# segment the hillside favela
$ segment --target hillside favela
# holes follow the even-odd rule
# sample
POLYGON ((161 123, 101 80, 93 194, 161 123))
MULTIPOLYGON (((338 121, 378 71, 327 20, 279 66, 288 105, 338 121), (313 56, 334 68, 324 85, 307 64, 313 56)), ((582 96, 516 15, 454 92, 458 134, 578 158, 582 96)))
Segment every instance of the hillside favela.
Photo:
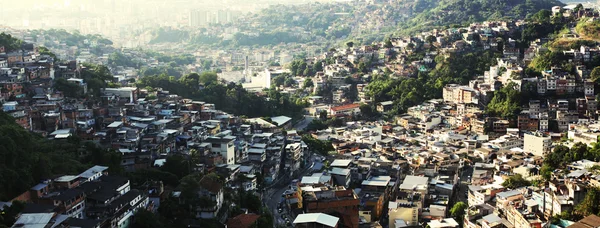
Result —
POLYGON ((173 227, 232 228, 600 228, 600 0, 172 0, 3 0, 0 10, 0 228, 168 228, 173 227))

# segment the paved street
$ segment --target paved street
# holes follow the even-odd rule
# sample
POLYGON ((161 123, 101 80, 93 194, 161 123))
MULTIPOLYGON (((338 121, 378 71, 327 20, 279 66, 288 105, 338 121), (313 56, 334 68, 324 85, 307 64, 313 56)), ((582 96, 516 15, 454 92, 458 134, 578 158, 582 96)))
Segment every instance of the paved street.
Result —
POLYGON ((300 131, 305 129, 308 125, 313 119, 315 118, 309 115, 305 115, 303 120, 297 123, 293 128, 300 131))
MULTIPOLYGON (((285 181, 284 179, 282 182, 274 186, 266 191, 263 201, 266 205, 271 211, 275 219, 274 225, 285 224, 285 221, 281 218, 281 214, 277 212, 277 207, 280 202, 282 202, 282 195, 285 191, 289 189, 289 185, 291 182, 291 180, 285 181)), ((308 174, 314 162, 313 155, 309 159, 310 162, 306 165, 306 169, 298 176, 294 177, 299 179, 303 176, 308 174)), ((289 219, 292 221, 292 218, 289 219)), ((290 217, 286 215, 288 218, 290 217)))
POLYGON ((474 167, 470 166, 469 167, 464 169, 461 173, 460 179, 459 182, 457 198, 457 202, 467 202, 467 199, 468 183, 470 183, 470 179, 468 177, 472 176, 473 172, 473 168, 474 167))

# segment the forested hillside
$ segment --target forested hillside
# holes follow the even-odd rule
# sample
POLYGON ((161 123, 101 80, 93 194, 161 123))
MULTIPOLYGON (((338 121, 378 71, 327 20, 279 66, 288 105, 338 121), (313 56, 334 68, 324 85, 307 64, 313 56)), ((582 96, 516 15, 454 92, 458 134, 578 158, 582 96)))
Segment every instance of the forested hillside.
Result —
POLYGON ((563 4, 556 0, 482 0, 478 1, 466 0, 422 0, 413 2, 395 1, 371 4, 350 4, 344 3, 328 4, 292 5, 288 6, 280 5, 271 6, 254 14, 244 16, 240 22, 233 25, 213 26, 209 29, 190 30, 168 29, 161 28, 151 31, 154 38, 149 42, 152 44, 166 42, 179 42, 200 45, 209 45, 218 47, 261 46, 275 45, 283 43, 318 43, 324 46, 337 43, 343 40, 356 40, 363 44, 382 40, 386 34, 396 33, 403 34, 411 34, 436 28, 443 28, 488 20, 511 19, 523 19, 543 9, 550 9, 554 6, 563 4), (230 39, 224 39, 224 28, 234 27, 240 30, 230 39))
POLYGON ((85 170, 93 165, 108 165, 113 173, 120 173, 121 154, 103 149, 90 142, 83 142, 74 136, 64 141, 54 141, 48 140, 40 136, 29 132, 16 123, 14 119, 4 112, 0 111, 0 171, 0 182, 2 186, 0 189, 0 201, 4 201, 9 200, 19 195, 44 179, 53 178, 59 175, 71 174, 77 174, 85 170))
POLYGON ((513 19, 523 19, 534 14, 543 9, 550 9, 554 6, 560 6, 565 5, 559 1, 555 0, 482 0, 478 1, 466 0, 419 0, 414 7, 415 16, 405 24, 401 26, 399 32, 407 34, 422 31, 426 31, 435 28, 445 27, 455 25, 463 25, 475 22, 490 20, 513 19))
POLYGON ((306 105, 302 99, 281 93, 275 90, 266 90, 266 97, 259 96, 244 89, 241 85, 232 83, 226 85, 218 82, 217 75, 212 72, 205 72, 201 74, 194 73, 183 76, 177 80, 175 77, 165 75, 147 76, 141 78, 137 84, 141 88, 147 88, 151 90, 154 88, 161 88, 175 94, 182 96, 186 98, 195 99, 215 104, 217 109, 225 111, 239 116, 256 117, 268 117, 280 115, 286 115, 292 117, 301 117, 304 106, 306 105), (202 84, 204 88, 198 89, 198 84, 202 84))
POLYGON ((22 42, 21 40, 15 38, 9 34, 4 33, 0 33, 0 47, 4 47, 6 52, 8 52, 16 50, 20 48, 21 48, 22 42))

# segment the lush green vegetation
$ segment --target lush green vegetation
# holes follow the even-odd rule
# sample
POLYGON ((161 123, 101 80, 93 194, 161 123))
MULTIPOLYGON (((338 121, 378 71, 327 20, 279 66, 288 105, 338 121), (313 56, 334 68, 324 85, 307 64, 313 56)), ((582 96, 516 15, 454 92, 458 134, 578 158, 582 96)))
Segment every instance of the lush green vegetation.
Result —
MULTIPOLYGON (((454 27, 474 22, 499 19, 522 19, 533 14, 541 9, 549 9, 553 6, 563 4, 555 0, 511 0, 507 1, 493 0, 472 1, 468 0, 421 0, 414 3, 397 3, 353 4, 343 3, 327 4, 317 3, 297 5, 277 5, 265 8, 254 14, 245 15, 243 19, 246 23, 241 24, 238 33, 234 34, 233 38, 226 40, 220 33, 209 32, 205 29, 193 30, 180 30, 172 28, 154 29, 151 33, 154 37, 150 43, 171 42, 179 42, 197 45, 205 45, 223 48, 233 48, 241 46, 271 46, 283 43, 312 44, 327 47, 353 40, 358 44, 367 45, 377 41, 382 41, 386 34, 397 32, 404 34, 411 34, 436 28, 454 27)), ((213 25, 213 29, 224 30, 227 25, 213 25)))
POLYGON ((408 107, 420 104, 424 101, 436 98, 441 98, 442 94, 442 90, 445 85, 453 83, 460 84, 466 84, 475 76, 483 74, 483 72, 496 63, 496 58, 501 56, 500 52, 484 51, 476 51, 468 53, 453 54, 447 58, 440 56, 436 58, 437 67, 429 72, 420 72, 416 78, 403 78, 395 79, 385 75, 376 77, 367 87, 369 96, 373 99, 375 103, 391 100, 395 101, 392 113, 402 113, 406 111, 408 107))
POLYGON ((23 43, 20 39, 14 38, 12 35, 4 33, 0 33, 0 47, 4 47, 6 52, 9 52, 14 51, 20 49, 23 43))
MULTIPOLYGON (((504 87, 499 90, 495 91, 492 99, 485 109, 486 113, 492 116, 496 117, 500 117, 511 120, 515 119, 521 110, 520 105, 522 101, 522 97, 517 87, 518 85, 511 83, 504 87)), ((528 100, 524 101, 527 102, 528 100)))
POLYGON ((533 14, 542 9, 549 9, 555 6, 563 6, 561 2, 554 0, 510 0, 506 1, 496 0, 484 0, 480 1, 462 0, 423 0, 416 3, 413 8, 416 15, 410 19, 407 23, 401 26, 405 33, 429 30, 433 28, 447 27, 457 25, 467 25, 474 22, 479 22, 489 20, 514 19, 521 19, 533 14))
MULTIPOLYGON (((181 193, 181 198, 176 198, 168 196, 161 201, 161 205, 157 214, 149 213, 144 211, 135 215, 134 227, 183 227, 187 219, 196 219, 196 216, 191 209, 199 206, 213 206, 215 202, 205 197, 198 197, 197 192, 200 188, 200 181, 204 178, 209 178, 218 183, 223 184, 223 179, 215 173, 206 174, 196 173, 191 173, 181 178, 180 184, 170 187, 176 187, 181 193)), ((255 223, 260 227, 273 227, 273 217, 268 209, 263 207, 260 198, 253 192, 246 192, 241 189, 234 190, 226 188, 224 194, 224 206, 218 213, 218 216, 222 216, 226 211, 230 219, 245 212, 241 208, 247 209, 249 213, 261 214, 261 218, 255 223), (234 205, 230 207, 225 205, 234 205)), ((209 220, 201 220, 203 227, 220 227, 214 218, 209 220)), ((239 175, 237 181, 241 181, 245 180, 245 176, 239 175)))
POLYGON ((322 61, 318 61, 312 65, 308 64, 305 60, 304 58, 300 59, 297 59, 291 62, 289 66, 292 75, 300 76, 314 76, 316 72, 323 71, 323 63, 322 61))
POLYGON ((502 183, 502 186, 506 188, 513 189, 521 188, 522 187, 531 186, 531 182, 527 180, 520 174, 516 174, 512 176, 511 176, 502 183))
POLYGON ((43 46, 47 47, 51 49, 57 48, 58 49, 62 43, 68 46, 75 46, 79 48, 89 48, 90 52, 97 55, 101 55, 105 53, 102 50, 101 45, 109 46, 114 43, 110 40, 105 38, 100 35, 96 34, 89 34, 85 35, 80 33, 77 31, 69 32, 63 29, 51 29, 47 30, 34 30, 30 31, 30 34, 36 43, 40 37, 44 37, 44 42, 43 46))
POLYGON ((162 65, 164 66, 147 67, 145 66, 140 68, 139 72, 140 76, 145 76, 145 77, 157 75, 171 75, 177 78, 181 77, 182 75, 182 69, 180 66, 172 65, 162 65))
POLYGON ((576 29, 576 30, 582 37, 587 38, 593 39, 597 41, 600 41, 600 21, 591 21, 583 20, 577 24, 576 29))
POLYGON ((196 58, 193 55, 189 54, 171 55, 167 55, 162 53, 150 51, 147 51, 143 53, 148 57, 152 57, 160 62, 169 63, 173 62, 178 65, 187 65, 192 64, 196 62, 196 58))
POLYGON ((138 67, 140 63, 140 62, 133 61, 133 60, 125 55, 121 52, 113 52, 115 53, 110 54, 108 58, 108 64, 114 66, 134 67, 138 67))
POLYGON ((113 80, 113 76, 110 71, 106 66, 100 65, 88 64, 84 64, 84 67, 81 72, 81 77, 87 85, 88 91, 86 95, 83 94, 83 88, 72 83, 67 82, 65 79, 57 79, 54 83, 54 88, 59 91, 63 92, 65 96, 75 98, 81 98, 85 96, 91 98, 99 98, 101 95, 101 89, 108 87, 118 87, 118 85, 109 82, 113 80))
POLYGON ((38 51, 40 55, 47 55, 53 58, 55 62, 59 60, 56 55, 47 48, 42 46, 43 47, 38 47, 38 51))
POLYGON ((296 82, 290 74, 286 73, 282 73, 282 74, 276 76, 271 79, 272 83, 271 81, 272 85, 273 85, 277 87, 282 86, 290 87, 295 85, 296 83, 296 82))
POLYGON ((540 175, 546 179, 546 180, 550 180, 552 174, 555 170, 560 169, 564 169, 568 163, 579 160, 584 159, 595 161, 600 161, 600 143, 595 144, 592 148, 589 147, 585 144, 581 143, 577 143, 569 149, 568 147, 561 145, 555 147, 552 152, 547 155, 544 160, 544 163, 540 171, 540 175))
POLYGON ((4 208, 0 208, 4 211, 0 214, 0 228, 5 228, 12 227, 14 223, 15 223, 17 219, 19 214, 22 212, 25 207, 25 203, 20 201, 12 201, 12 205, 9 207, 5 206, 4 208))
POLYGON ((247 91, 241 85, 232 83, 226 85, 218 82, 215 72, 205 72, 201 74, 194 73, 184 76, 179 79, 164 74, 157 76, 148 76, 140 79, 138 86, 142 88, 149 86, 155 88, 159 87, 184 97, 203 101, 215 104, 217 109, 225 111, 235 115, 242 115, 250 117, 259 117, 283 115, 294 117, 298 117, 302 114, 305 103, 302 99, 286 94, 282 94, 275 90, 268 90, 264 91, 266 96, 261 96, 247 91), (200 90, 200 84, 205 86, 200 90))
POLYGON ((37 135, 31 133, 19 126, 12 117, 3 112, 0 112, 0 171, 0 182, 3 186, 0 190, 0 200, 4 201, 9 200, 19 195, 44 179, 55 177, 57 175, 77 174, 94 165, 108 165, 110 173, 117 174, 122 173, 121 166, 121 154, 103 149, 91 142, 84 142, 75 137, 71 137, 66 140, 48 140, 37 135))
POLYGON ((153 38, 150 42, 150 44, 160 43, 167 42, 181 42, 189 39, 190 35, 189 32, 175 29, 167 28, 162 28, 162 27, 157 30, 153 31, 152 32, 153 38))
POLYGON ((467 203, 463 202, 456 202, 450 210, 450 215, 457 221, 461 221, 465 214, 465 212, 468 207, 467 203))
MULTIPOLYGON (((590 187, 587 191, 586 195, 582 202, 575 206, 575 211, 574 209, 573 216, 576 218, 582 218, 586 216, 588 216, 592 214, 596 215, 600 214, 600 204, 597 202, 600 202, 600 189, 596 187, 590 187)), ((573 219, 576 220, 578 219, 573 219)))
POLYGON ((275 45, 281 43, 295 43, 302 42, 302 38, 298 35, 291 32, 283 31, 268 31, 266 32, 262 32, 256 35, 252 35, 241 33, 236 33, 234 36, 232 41, 227 43, 233 46, 249 46, 260 45, 258 46, 275 45))
POLYGON ((334 151, 331 141, 322 141, 317 139, 313 137, 309 134, 306 134, 302 136, 302 141, 306 143, 311 150, 316 153, 323 155, 327 155, 329 151, 334 151))

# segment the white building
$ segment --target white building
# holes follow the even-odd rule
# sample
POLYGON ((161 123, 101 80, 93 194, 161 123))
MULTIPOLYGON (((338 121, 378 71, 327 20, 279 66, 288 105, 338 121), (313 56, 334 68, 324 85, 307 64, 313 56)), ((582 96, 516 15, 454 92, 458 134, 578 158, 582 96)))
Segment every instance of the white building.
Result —
POLYGON ((532 133, 528 133, 524 134, 524 151, 530 153, 531 153, 536 156, 542 156, 550 152, 552 144, 551 136, 547 136, 540 132, 534 132, 532 133))
POLYGON ((135 100, 137 100, 137 93, 138 89, 134 87, 123 87, 119 88, 104 88, 103 90, 103 94, 109 96, 113 95, 122 98, 128 98, 130 101, 130 103, 134 103, 135 100))
POLYGON ((500 150, 509 150, 515 148, 519 148, 523 147, 523 140, 520 138, 516 136, 510 134, 506 134, 496 139, 490 141, 484 144, 485 145, 491 146, 492 148, 496 148, 500 150))
POLYGON ((227 165, 228 164, 234 164, 235 162, 235 147, 234 143, 235 141, 235 137, 233 136, 225 136, 223 137, 208 137, 205 142, 210 143, 211 145, 211 152, 214 154, 221 154, 227 165))

